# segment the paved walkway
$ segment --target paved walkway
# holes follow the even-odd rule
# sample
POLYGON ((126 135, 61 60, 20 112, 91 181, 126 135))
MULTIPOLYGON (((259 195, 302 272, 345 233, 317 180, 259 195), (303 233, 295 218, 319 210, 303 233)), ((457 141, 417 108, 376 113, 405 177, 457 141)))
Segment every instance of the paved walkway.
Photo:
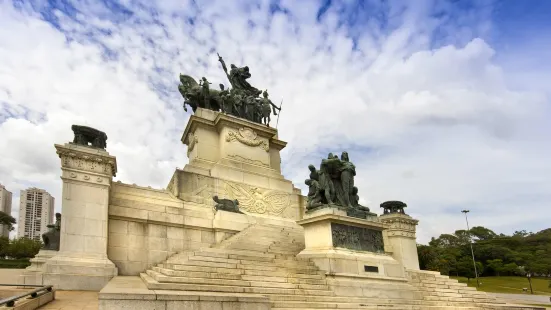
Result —
POLYGON ((82 291, 56 291, 55 300, 39 308, 41 310, 98 310, 98 292, 82 291))
MULTIPOLYGON (((98 292, 82 291, 56 291, 56 299, 40 308, 40 310, 98 310, 98 292)), ((526 304, 530 303, 535 304, 548 304, 550 309, 551 307, 550 296, 538 295, 514 294, 507 294, 489 293, 506 302, 522 303, 526 304)))
POLYGON ((520 294, 514 294, 492 293, 487 293, 496 297, 500 300, 507 302, 521 303, 528 304, 536 304, 547 305, 548 308, 551 308, 551 304, 550 295, 542 295, 520 294))

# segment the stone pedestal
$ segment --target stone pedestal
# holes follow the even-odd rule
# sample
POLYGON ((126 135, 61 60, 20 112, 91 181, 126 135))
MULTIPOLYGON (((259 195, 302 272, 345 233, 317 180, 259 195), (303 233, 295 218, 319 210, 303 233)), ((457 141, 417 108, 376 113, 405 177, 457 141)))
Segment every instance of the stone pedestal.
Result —
POLYGON ((403 264, 405 268, 413 270, 420 270, 417 250, 416 237, 416 226, 419 222, 408 215, 401 213, 391 213, 389 214, 380 215, 380 221, 386 224, 389 228, 384 231, 385 237, 388 241, 392 249, 392 255, 395 259, 403 264))
POLYGON ((391 256, 387 254, 383 232, 388 227, 377 218, 361 219, 347 216, 345 211, 332 208, 325 208, 306 214, 304 219, 296 222, 304 228, 305 238, 305 249, 299 253, 298 257, 312 259, 320 269, 324 270, 333 277, 349 278, 406 278, 403 266, 391 256))
POLYGON ((22 279, 21 283, 29 285, 43 285, 43 274, 45 270, 45 265, 46 261, 55 256, 59 251, 47 250, 40 250, 36 256, 30 260, 31 266, 27 267, 23 273, 21 277, 22 279))
POLYGON ((56 289, 67 290, 100 290, 113 276, 117 275, 117 267, 107 258, 108 216, 109 192, 112 180, 116 173, 116 158, 102 149, 68 143, 64 145, 55 145, 57 152, 61 159, 63 187, 62 194, 62 214, 60 244, 60 251, 45 263, 44 283, 54 285, 56 289))
POLYGON ((286 146, 286 142, 279 140, 276 129, 222 113, 198 108, 190 118, 181 140, 188 148, 189 163, 181 170, 176 170, 166 189, 173 195, 185 201, 201 204, 213 205, 212 196, 217 195, 221 198, 238 200, 240 210, 247 214, 296 220, 303 211, 300 207, 300 189, 294 187, 291 181, 285 179, 281 173, 280 160, 280 150, 286 146))

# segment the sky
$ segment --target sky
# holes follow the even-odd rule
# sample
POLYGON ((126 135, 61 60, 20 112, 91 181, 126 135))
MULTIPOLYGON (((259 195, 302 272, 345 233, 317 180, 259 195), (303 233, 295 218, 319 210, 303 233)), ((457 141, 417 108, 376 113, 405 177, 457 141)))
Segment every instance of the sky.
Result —
POLYGON ((108 133, 107 150, 118 159, 117 181, 163 189, 176 169, 187 164, 186 147, 179 141, 191 112, 185 112, 177 89, 179 73, 197 77, 206 76, 211 82, 229 84, 218 62, 217 51, 229 63, 250 67, 252 86, 269 91, 272 101, 283 104, 278 125, 279 138, 289 143, 282 153, 282 173, 306 194, 304 180, 309 175, 308 164, 318 165, 326 153, 347 151, 357 170, 356 183, 362 203, 381 214, 380 202, 398 200, 408 203, 407 213, 419 220, 418 242, 425 243, 432 237, 466 228, 462 210, 469 209, 469 225, 487 227, 499 233, 511 234, 516 230, 538 231, 550 227, 551 175, 551 66, 549 51, 551 47, 551 2, 544 0, 521 1, 456 1, 452 0, 374 1, 148 1, 0 1, 0 182, 13 192, 13 216, 17 216, 20 190, 30 187, 46 188, 56 199, 56 211, 61 209, 60 161, 55 152, 54 143, 62 144, 72 140, 71 124, 88 125, 108 133))

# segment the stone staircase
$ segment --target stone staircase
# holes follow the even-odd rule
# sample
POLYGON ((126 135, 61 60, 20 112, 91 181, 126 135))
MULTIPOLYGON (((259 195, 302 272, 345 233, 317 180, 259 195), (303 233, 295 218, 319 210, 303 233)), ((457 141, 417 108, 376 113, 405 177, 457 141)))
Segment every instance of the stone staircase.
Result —
POLYGON ((272 309, 286 310, 335 309, 459 309, 465 310, 478 309, 533 309, 506 306, 497 304, 496 300, 489 297, 484 293, 433 272, 419 271, 408 271, 409 282, 393 284, 377 282, 361 284, 363 292, 362 296, 344 296, 336 291, 329 285, 324 271, 320 270, 313 262, 297 258, 296 254, 304 248, 304 237, 300 227, 256 224, 212 247, 192 252, 184 252, 173 255, 165 262, 156 266, 140 275, 149 290, 175 290, 204 292, 243 293, 264 295, 269 297, 272 309))
POLYGON ((450 302, 472 303, 479 304, 486 304, 499 305, 504 303, 500 302, 495 298, 490 296, 485 292, 477 291, 476 288, 470 287, 463 283, 459 283, 458 280, 448 278, 448 276, 442 275, 438 272, 419 270, 408 270, 409 283, 421 292, 423 300, 428 301, 439 301, 446 300, 450 302))

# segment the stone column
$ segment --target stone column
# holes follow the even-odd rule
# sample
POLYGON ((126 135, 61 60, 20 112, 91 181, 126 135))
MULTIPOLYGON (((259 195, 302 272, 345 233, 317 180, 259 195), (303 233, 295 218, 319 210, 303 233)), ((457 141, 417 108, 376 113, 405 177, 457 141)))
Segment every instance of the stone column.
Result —
POLYGON ((60 235, 60 250, 57 255, 48 260, 45 265, 44 284, 53 284, 56 289, 67 290, 100 290, 113 276, 117 275, 117 269, 107 256, 108 218, 109 192, 112 180, 117 171, 116 158, 102 149, 69 143, 63 145, 54 145, 61 160, 63 185, 62 194, 62 215, 60 235))
POLYGON ((379 217, 382 223, 388 224, 389 228, 384 230, 385 239, 389 242, 392 249, 392 255, 395 259, 403 264, 406 269, 416 270, 420 269, 419 265, 416 240, 416 226, 419 222, 408 215, 400 213, 391 213, 389 214, 384 214, 379 217))

